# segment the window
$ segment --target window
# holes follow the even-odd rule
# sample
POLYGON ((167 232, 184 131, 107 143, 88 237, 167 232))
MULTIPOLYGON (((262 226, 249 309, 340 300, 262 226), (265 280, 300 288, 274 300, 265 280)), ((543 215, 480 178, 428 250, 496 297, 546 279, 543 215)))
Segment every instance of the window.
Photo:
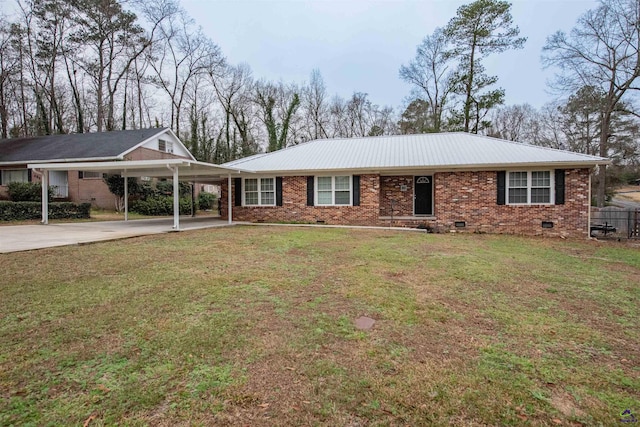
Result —
POLYGON ((252 178, 250 179, 244 179, 244 205, 267 206, 275 206, 275 178, 252 178))
POLYGON ((534 171, 528 172, 524 171, 508 172, 508 204, 549 204, 553 202, 551 197, 552 179, 552 175, 550 171, 534 171))
POLYGON ((351 176, 329 176, 327 177, 317 177, 316 188, 317 188, 316 201, 317 199, 316 205, 351 205, 351 176))
POLYGON ((169 153, 173 153, 173 143, 169 141, 161 140, 161 138, 158 142, 159 150, 165 152, 169 153))
POLYGON ((6 186, 10 183, 15 182, 28 182, 29 180, 28 169, 21 169, 19 170, 1 170, 1 184, 6 186))

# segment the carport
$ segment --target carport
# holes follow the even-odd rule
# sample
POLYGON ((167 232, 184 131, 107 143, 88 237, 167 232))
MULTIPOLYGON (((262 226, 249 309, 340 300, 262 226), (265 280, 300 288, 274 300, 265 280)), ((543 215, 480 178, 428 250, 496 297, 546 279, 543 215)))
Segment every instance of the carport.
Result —
MULTIPOLYGON (((169 178, 173 179, 173 227, 176 231, 180 229, 179 214, 179 181, 186 181, 204 183, 220 183, 226 176, 230 189, 232 176, 248 171, 236 168, 230 168, 203 162, 186 159, 173 159, 128 161, 90 162, 50 163, 40 163, 28 164, 28 168, 42 173, 42 224, 48 224, 48 201, 49 171, 93 171, 110 174, 118 174, 122 176, 124 181, 124 197, 125 221, 128 220, 128 178, 134 177, 169 178)), ((232 223, 232 213, 231 192, 228 191, 228 222, 232 223)))

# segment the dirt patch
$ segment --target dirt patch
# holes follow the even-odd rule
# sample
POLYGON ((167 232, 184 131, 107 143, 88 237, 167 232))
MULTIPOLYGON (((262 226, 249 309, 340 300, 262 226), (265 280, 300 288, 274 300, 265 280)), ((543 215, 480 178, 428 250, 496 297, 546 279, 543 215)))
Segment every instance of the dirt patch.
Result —
POLYGON ((575 401, 572 396, 565 392, 553 391, 550 401, 553 406, 561 413, 566 417, 583 417, 586 415, 584 411, 580 409, 575 401))

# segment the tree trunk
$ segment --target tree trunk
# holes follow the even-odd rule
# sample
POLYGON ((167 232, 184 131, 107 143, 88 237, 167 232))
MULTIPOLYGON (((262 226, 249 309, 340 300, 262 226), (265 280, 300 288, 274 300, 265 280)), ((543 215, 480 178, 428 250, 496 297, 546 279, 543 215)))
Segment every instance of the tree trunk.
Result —
MULTIPOLYGON (((607 111, 603 116, 600 135, 599 154, 602 157, 607 157, 608 151, 608 142, 611 119, 611 112, 607 111)), ((606 200, 606 166, 601 164, 598 168, 598 184, 596 197, 597 207, 604 207, 606 200)))
POLYGON ((474 63, 475 55, 476 39, 474 35, 473 43, 471 49, 470 60, 469 75, 467 79, 466 86, 466 96, 464 110, 464 132, 469 132, 470 122, 470 114, 472 98, 472 92, 474 73, 474 63))

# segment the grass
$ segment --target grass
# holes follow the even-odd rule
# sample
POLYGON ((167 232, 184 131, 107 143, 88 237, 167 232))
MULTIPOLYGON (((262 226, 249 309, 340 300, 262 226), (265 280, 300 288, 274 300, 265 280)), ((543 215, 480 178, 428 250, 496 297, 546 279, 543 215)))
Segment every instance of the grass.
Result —
POLYGON ((247 425, 619 425, 620 413, 627 408, 640 417, 640 251, 631 245, 482 235, 439 235, 369 230, 274 227, 234 227, 12 254, 0 255, 4 281, 0 289, 0 425, 247 425), (377 321, 370 331, 356 330, 353 320, 365 314, 377 321))
POLYGON ((616 189, 616 197, 625 199, 636 202, 640 202, 640 186, 635 186, 630 185, 624 186, 616 189))

